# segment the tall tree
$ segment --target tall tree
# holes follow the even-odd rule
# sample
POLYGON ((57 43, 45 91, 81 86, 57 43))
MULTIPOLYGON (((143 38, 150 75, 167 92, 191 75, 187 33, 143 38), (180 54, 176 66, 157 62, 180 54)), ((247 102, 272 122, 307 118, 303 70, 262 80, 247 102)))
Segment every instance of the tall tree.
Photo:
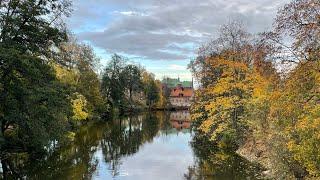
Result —
POLYGON ((47 1, 39 0, 31 1, 9 0, 4 0, 0 2, 0 49, 1 53, 0 58, 0 112, 1 134, 5 140, 1 148, 12 146, 18 147, 23 150, 32 150, 43 149, 46 144, 51 140, 58 140, 64 130, 64 123, 69 113, 69 102, 67 102, 64 91, 56 80, 53 70, 47 63, 52 50, 62 42, 66 40, 67 36, 62 24, 61 18, 70 12, 70 2, 63 0, 53 0, 47 1))
POLYGON ((105 96, 112 105, 114 107, 120 107, 120 105, 124 103, 125 98, 124 93, 124 89, 125 85, 124 84, 124 79, 122 71, 124 70, 126 60, 122 57, 116 54, 114 55, 113 55, 110 61, 105 69, 103 74, 102 85, 102 90, 105 96))
POLYGON ((295 60, 317 60, 320 56, 319 50, 320 50, 320 12, 320 2, 317 0, 294 0, 287 4, 279 10, 277 17, 275 21, 275 28, 274 33, 278 37, 283 37, 288 39, 288 37, 293 40, 293 44, 286 45, 286 43, 282 41, 276 39, 277 42, 281 43, 281 45, 289 50, 291 54, 295 55, 295 60))
POLYGON ((71 12, 70 8, 71 4, 69 0, 51 0, 47 1, 41 0, 28 1, 14 0, 2 0, 0 3, 0 22, 1 30, 0 39, 1 45, 7 48, 13 48, 18 50, 23 53, 26 52, 40 56, 47 55, 49 48, 60 43, 60 42, 65 41, 67 37, 62 18, 63 17, 71 12))
MULTIPOLYGON (((57 61, 61 66, 61 68, 64 68, 76 75, 74 84, 70 85, 73 86, 75 92, 82 94, 88 101, 87 105, 88 109, 91 113, 96 112, 96 113, 101 112, 106 112, 107 107, 102 106, 106 106, 103 101, 102 95, 100 91, 100 81, 97 74, 97 67, 100 61, 100 59, 96 57, 92 49, 89 45, 77 43, 75 40, 71 40, 68 42, 66 42, 60 45, 59 50, 57 54, 57 61)), ((68 77, 64 77, 60 80, 64 81, 68 77)))
POLYGON ((133 101, 132 97, 134 92, 136 92, 138 93, 143 91, 143 87, 141 77, 141 72, 139 67, 135 65, 129 64, 124 69, 122 73, 123 78, 124 76, 124 80, 125 88, 128 90, 129 94, 129 102, 132 109, 133 101))
POLYGON ((160 91, 155 79, 154 74, 150 73, 149 73, 145 71, 143 74, 143 77, 144 91, 146 98, 146 105, 150 108, 158 101, 159 97, 159 95, 160 91))

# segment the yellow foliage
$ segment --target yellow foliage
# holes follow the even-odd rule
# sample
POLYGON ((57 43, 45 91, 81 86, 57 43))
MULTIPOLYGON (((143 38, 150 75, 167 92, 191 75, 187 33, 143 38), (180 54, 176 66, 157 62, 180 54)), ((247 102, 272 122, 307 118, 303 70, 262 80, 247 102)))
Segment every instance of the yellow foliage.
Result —
POLYGON ((73 115, 72 119, 76 121, 86 120, 87 119, 89 114, 86 111, 87 101, 85 97, 83 95, 76 93, 76 95, 75 99, 72 99, 71 101, 73 109, 73 115))
POLYGON ((68 140, 70 141, 74 141, 75 136, 76 134, 74 132, 70 131, 68 131, 66 135, 65 135, 68 140))
POLYGON ((270 113, 270 118, 276 122, 279 126, 277 126, 277 133, 282 135, 287 142, 285 147, 292 153, 294 160, 298 161, 312 175, 318 177, 320 176, 320 169, 319 165, 320 159, 320 120, 319 87, 319 62, 308 62, 310 63, 299 64, 297 68, 292 72, 290 73, 289 77, 286 81, 284 87, 273 93, 270 99, 272 101, 270 113))
POLYGON ((241 62, 232 61, 219 58, 208 59, 212 68, 215 68, 221 72, 221 74, 216 76, 217 80, 216 83, 197 91, 196 94, 196 98, 204 98, 203 103, 195 103, 193 107, 193 112, 191 116, 192 120, 197 120, 202 119, 199 129, 210 137, 211 140, 220 144, 227 144, 219 140, 223 139, 229 141, 236 138, 234 136, 243 134, 241 129, 245 124, 242 117, 244 106, 247 101, 246 99, 251 96, 252 86, 252 70, 245 64, 241 62), (203 117, 207 117, 204 120, 203 117))
POLYGON ((209 133, 211 129, 212 124, 213 126, 213 121, 211 120, 207 120, 203 121, 203 122, 199 128, 201 130, 205 133, 209 133))
POLYGON ((278 155, 282 160, 290 162, 296 161, 308 170, 310 174, 316 177, 320 177, 320 103, 320 62, 315 62, 301 63, 283 80, 281 84, 275 84, 280 81, 275 74, 267 76, 256 69, 243 63, 219 58, 212 58, 208 60, 212 70, 209 74, 213 78, 212 83, 197 91, 195 95, 197 102, 193 104, 191 116, 200 131, 207 135, 211 141, 215 142, 219 148, 224 148, 235 142, 239 138, 239 134, 244 134, 247 127, 248 131, 261 136, 268 136, 269 140, 277 136, 278 147, 284 155, 278 155))
POLYGON ((74 70, 70 70, 62 67, 61 65, 57 64, 52 64, 53 67, 56 73, 56 76, 59 81, 65 84, 74 85, 76 85, 78 82, 79 77, 80 77, 78 73, 74 70))

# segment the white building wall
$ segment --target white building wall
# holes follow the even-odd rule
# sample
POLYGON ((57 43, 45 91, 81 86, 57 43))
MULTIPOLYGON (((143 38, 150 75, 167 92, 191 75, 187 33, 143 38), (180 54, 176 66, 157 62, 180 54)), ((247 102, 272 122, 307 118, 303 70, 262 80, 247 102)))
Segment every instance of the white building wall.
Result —
POLYGON ((191 105, 191 97, 170 97, 170 101, 172 105, 172 106, 179 107, 190 107, 191 105))

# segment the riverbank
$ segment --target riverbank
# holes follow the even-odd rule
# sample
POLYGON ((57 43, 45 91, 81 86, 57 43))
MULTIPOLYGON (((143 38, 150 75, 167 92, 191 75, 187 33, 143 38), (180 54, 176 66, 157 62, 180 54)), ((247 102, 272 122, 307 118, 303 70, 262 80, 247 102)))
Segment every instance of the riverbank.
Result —
POLYGON ((267 141, 263 139, 256 139, 251 137, 247 139, 245 143, 241 146, 240 146, 236 152, 238 154, 242 157, 253 163, 256 163, 260 165, 266 170, 261 173, 268 179, 317 179, 317 178, 310 176, 305 169, 294 160, 290 161, 286 159, 281 159, 282 155, 277 154, 284 150, 277 150, 274 144, 269 144, 270 141, 267 141))
MULTIPOLYGON (((172 107, 174 106, 166 107, 139 107, 135 106, 137 107, 127 108, 123 110, 122 109, 122 113, 126 114, 133 113, 141 112, 154 111, 181 111, 185 110, 189 111, 190 107, 172 107)), ((119 113, 120 112, 119 109, 114 109, 114 113, 115 112, 119 113)))
POLYGON ((240 146, 236 153, 242 157, 253 163, 255 163, 259 164, 266 169, 263 173, 267 178, 271 178, 272 179, 276 177, 276 174, 272 165, 271 155, 267 148, 267 146, 263 141, 259 140, 254 140, 253 138, 249 138, 242 146, 240 146))

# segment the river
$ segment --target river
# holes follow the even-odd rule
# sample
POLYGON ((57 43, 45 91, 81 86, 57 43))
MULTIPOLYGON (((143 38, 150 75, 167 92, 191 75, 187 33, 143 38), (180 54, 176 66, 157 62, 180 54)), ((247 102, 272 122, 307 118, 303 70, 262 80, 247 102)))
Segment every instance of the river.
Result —
POLYGON ((120 117, 112 120, 89 124, 82 127, 77 134, 73 143, 68 145, 63 146, 41 158, 37 158, 24 154, 12 155, 1 164, 7 163, 7 168, 0 167, 0 178, 9 179, 35 179, 54 180, 58 179, 73 180, 84 179, 105 180, 109 179, 124 180, 128 179, 133 180, 152 180, 207 179, 261 179, 261 168, 249 162, 234 154, 213 150, 207 142, 196 139, 191 129, 190 116, 187 111, 180 111, 176 112, 161 112, 143 113, 132 116, 120 117))

